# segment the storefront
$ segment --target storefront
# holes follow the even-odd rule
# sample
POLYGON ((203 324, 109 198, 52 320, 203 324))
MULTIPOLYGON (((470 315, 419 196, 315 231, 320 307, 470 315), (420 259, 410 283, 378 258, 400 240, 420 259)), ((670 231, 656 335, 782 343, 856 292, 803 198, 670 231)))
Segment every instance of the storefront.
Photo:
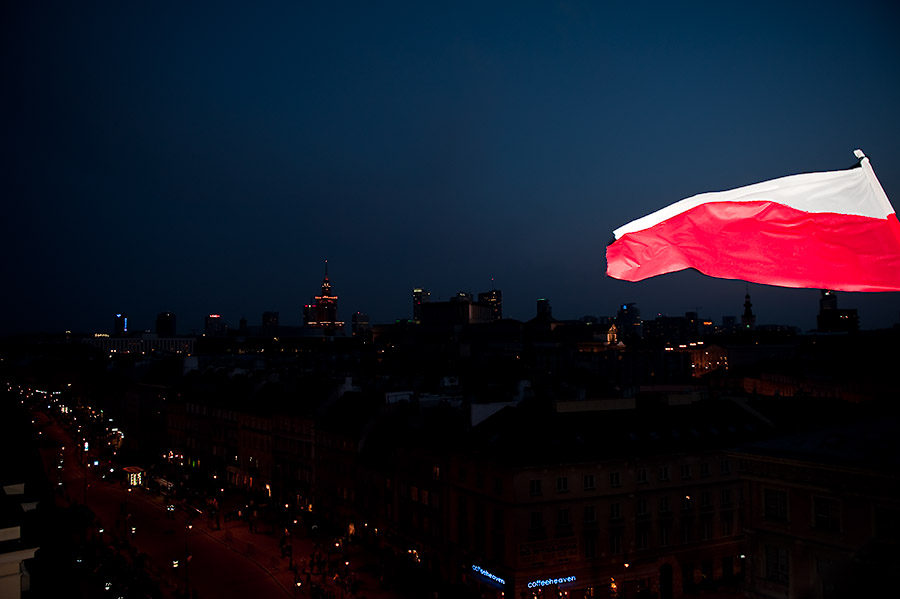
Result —
POLYGON ((467 573, 470 585, 475 587, 483 599, 502 599, 506 597, 507 583, 506 578, 476 564, 472 564, 467 573))

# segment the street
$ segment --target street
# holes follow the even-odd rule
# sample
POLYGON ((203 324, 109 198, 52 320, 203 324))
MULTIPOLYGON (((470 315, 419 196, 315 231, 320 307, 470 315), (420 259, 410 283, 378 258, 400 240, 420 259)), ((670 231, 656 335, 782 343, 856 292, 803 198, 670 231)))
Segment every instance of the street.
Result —
POLYGON ((393 598, 401 595, 381 588, 377 578, 375 556, 356 545, 342 548, 357 588, 357 595, 350 595, 332 579, 319 572, 311 576, 304 572, 309 556, 321 548, 298 528, 290 542, 293 560, 286 556, 279 541, 280 535, 268 528, 263 532, 251 532, 247 522, 239 519, 227 521, 222 517, 219 530, 213 517, 180 501, 171 512, 164 496, 141 487, 129 487, 120 473, 109 473, 109 466, 118 469, 121 465, 95 466, 89 453, 85 468, 82 441, 76 442, 60 424, 42 411, 35 411, 32 416, 44 439, 41 454, 50 478, 56 472, 59 493, 57 503, 63 506, 83 502, 97 516, 88 533, 88 538, 97 539, 131 563, 137 563, 158 581, 164 596, 173 598, 186 596, 226 598, 271 597, 393 598), (299 572, 297 576, 289 566, 292 560, 299 572))
MULTIPOLYGON (((62 447, 63 468, 57 468, 61 451, 52 445, 41 450, 47 472, 60 471, 64 496, 78 502, 86 501, 99 522, 94 533, 101 536, 104 543, 130 545, 147 556, 146 567, 161 581, 164 592, 170 596, 182 595, 187 584, 192 596, 225 598, 294 596, 293 579, 286 559, 273 559, 274 551, 279 551, 275 538, 256 534, 248 542, 238 529, 247 526, 241 522, 223 523, 221 531, 211 530, 205 517, 194 518, 188 528, 188 514, 181 510, 166 512, 164 498, 139 488, 129 490, 123 483, 100 479, 92 470, 81 465, 80 452, 75 443, 58 424, 49 420, 42 432, 62 447)), ((43 413, 36 413, 36 418, 48 418, 43 413)))

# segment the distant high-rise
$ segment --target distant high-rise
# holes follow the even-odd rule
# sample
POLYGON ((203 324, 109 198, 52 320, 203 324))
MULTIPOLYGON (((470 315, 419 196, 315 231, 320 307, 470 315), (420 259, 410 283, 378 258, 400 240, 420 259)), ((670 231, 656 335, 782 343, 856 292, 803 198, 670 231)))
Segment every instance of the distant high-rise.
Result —
POLYGON ((325 272, 322 284, 320 296, 316 296, 314 304, 304 306, 304 321, 306 325, 326 329, 336 328, 344 326, 344 322, 337 320, 337 307, 338 297, 332 294, 330 281, 328 276, 327 259, 325 262, 325 272))
POLYGON ((157 315, 156 322, 156 333, 158 338, 171 338, 176 336, 176 318, 174 313, 170 312, 162 312, 157 315))
POLYGON ((838 308, 836 291, 828 290, 820 290, 820 314, 828 310, 835 310, 838 308))
POLYGON ((362 335, 366 333, 370 330, 370 325, 369 316, 366 314, 358 311, 352 315, 351 323, 352 333, 354 337, 362 335))
POLYGON ((267 335, 274 335, 278 333, 279 325, 279 312, 266 311, 262 315, 262 326, 263 332, 267 335))
POLYGON ((417 323, 421 323, 422 304, 430 301, 431 293, 423 288, 413 288, 413 321, 417 323))
POLYGON ((547 298, 539 298, 536 303, 536 311, 538 317, 542 317, 552 318, 552 308, 547 298))
POLYGON ((493 289, 490 291, 478 293, 478 302, 482 304, 487 305, 491 308, 491 321, 497 321, 502 319, 502 291, 498 289, 493 289))
POLYGON ((820 308, 817 318, 817 330, 821 332, 850 332, 859 330, 859 317, 856 309, 839 309, 838 307, 836 291, 828 290, 821 290, 820 301, 820 308))
POLYGON ((212 337, 224 336, 227 330, 226 324, 223 318, 218 314, 210 314, 205 319, 205 336, 212 337))
POLYGON ((116 336, 125 336, 128 332, 128 317, 124 314, 119 313, 115 315, 113 334, 116 336))
POLYGON ((621 305, 620 309, 617 311, 616 322, 620 336, 626 338, 643 337, 643 322, 641 319, 640 312, 635 303, 627 303, 621 305))
POLYGON ((750 300, 749 292, 745 295, 744 312, 741 317, 741 326, 742 330, 751 330, 755 328, 756 318, 752 311, 752 304, 750 300))
POLYGON ((723 316, 722 323, 722 329, 727 332, 732 332, 736 330, 737 326, 737 318, 734 316, 723 316))
POLYGON ((473 302, 473 294, 469 292, 460 291, 450 298, 450 301, 464 301, 469 303, 473 302))

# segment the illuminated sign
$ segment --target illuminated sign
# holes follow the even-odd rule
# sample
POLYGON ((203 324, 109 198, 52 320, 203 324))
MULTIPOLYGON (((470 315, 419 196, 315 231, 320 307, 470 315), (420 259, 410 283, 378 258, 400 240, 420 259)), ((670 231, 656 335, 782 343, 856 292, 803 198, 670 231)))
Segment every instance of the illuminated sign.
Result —
POLYGON ((499 577, 476 565, 472 565, 472 570, 485 577, 502 585, 505 585, 506 583, 504 579, 499 577))
POLYGON ((536 580, 528 583, 527 586, 529 588, 537 588, 552 585, 557 585, 570 582, 574 582, 576 580, 576 576, 572 575, 572 576, 557 578, 546 579, 536 580))

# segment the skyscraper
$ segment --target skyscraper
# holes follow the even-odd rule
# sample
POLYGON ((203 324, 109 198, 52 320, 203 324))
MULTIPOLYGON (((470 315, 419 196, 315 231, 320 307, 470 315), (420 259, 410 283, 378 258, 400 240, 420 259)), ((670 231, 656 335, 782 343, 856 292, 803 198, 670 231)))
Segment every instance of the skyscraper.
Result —
POLYGON ((218 314, 210 314, 205 319, 205 335, 211 337, 224 336, 227 329, 224 319, 218 314))
POLYGON ((325 273, 321 288, 321 295, 315 297, 315 303, 313 304, 304 306, 304 320, 306 325, 326 329, 343 327, 344 322, 337 320, 337 304, 338 298, 336 295, 332 295, 331 286, 328 274, 328 265, 326 259, 325 264, 325 273))
POLYGON ((370 329, 370 325, 369 316, 366 314, 358 311, 352 315, 351 323, 352 331, 352 335, 355 337, 366 334, 370 329))
POLYGON ((128 317, 124 314, 119 313, 115 315, 113 334, 116 336, 125 336, 128 332, 128 317))
POLYGON ((497 321, 502 319, 502 291, 498 289, 493 289, 490 291, 478 293, 478 302, 482 304, 487 305, 491 308, 491 321, 497 321))
POLYGON ((839 309, 836 292, 832 290, 821 290, 820 301, 820 308, 817 318, 817 330, 821 332, 850 332, 859 330, 859 317, 856 309, 839 309))
POLYGON ((643 322, 641 319, 640 312, 635 303, 626 303, 617 311, 616 322, 619 333, 624 339, 633 338, 641 338, 643 335, 643 322))
POLYGON ((421 323, 422 304, 430 301, 431 293, 423 288, 413 288, 413 321, 417 323, 421 323))
POLYGON ((552 308, 547 298, 539 298, 536 302, 536 313, 537 317, 552 318, 552 308))

